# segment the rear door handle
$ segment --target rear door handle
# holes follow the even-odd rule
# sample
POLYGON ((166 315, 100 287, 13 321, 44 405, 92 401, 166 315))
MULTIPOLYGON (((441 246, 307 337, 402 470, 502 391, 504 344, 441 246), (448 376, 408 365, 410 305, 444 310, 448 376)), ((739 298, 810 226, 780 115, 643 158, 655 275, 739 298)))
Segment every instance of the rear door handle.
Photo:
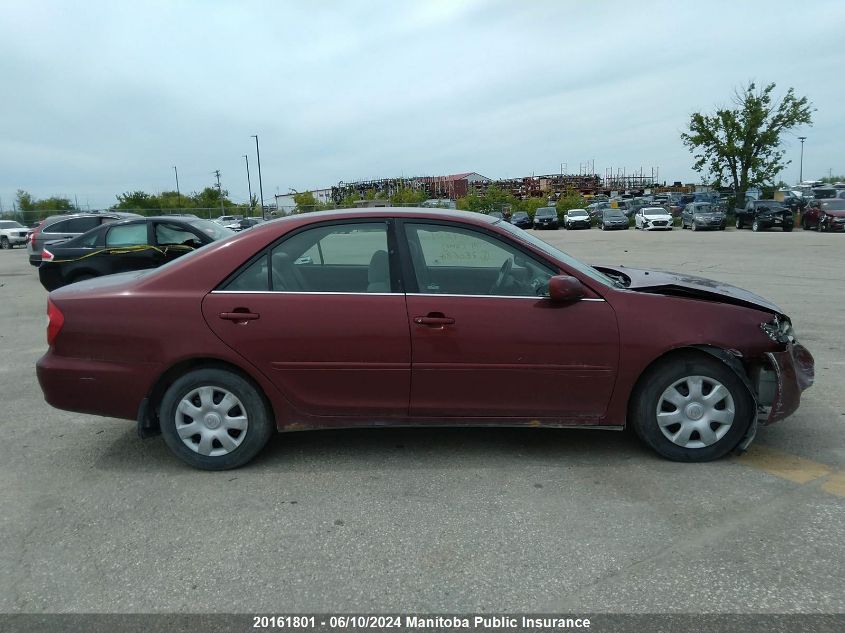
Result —
POLYGON ((220 319, 238 322, 244 322, 252 320, 256 320, 260 318, 260 314, 249 312, 243 311, 245 312, 223 312, 218 315, 220 319))
POLYGON ((455 323, 455 319, 450 317, 418 316, 413 319, 415 324, 436 327, 441 327, 445 325, 451 325, 455 323))

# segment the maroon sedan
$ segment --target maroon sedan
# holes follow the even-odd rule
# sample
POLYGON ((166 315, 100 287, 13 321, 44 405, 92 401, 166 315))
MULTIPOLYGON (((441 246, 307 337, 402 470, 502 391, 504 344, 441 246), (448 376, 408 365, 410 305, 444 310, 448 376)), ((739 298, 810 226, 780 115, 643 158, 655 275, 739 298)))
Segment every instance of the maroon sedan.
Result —
POLYGON ((203 469, 227 469, 245 464, 261 450, 273 432, 324 428, 428 425, 580 427, 618 430, 630 423, 643 441, 667 459, 703 462, 749 446, 758 427, 790 416, 813 379, 813 356, 795 340, 789 319, 775 305, 746 291, 701 278, 620 267, 590 267, 504 221, 475 213, 385 208, 300 215, 268 223, 200 249, 158 269, 114 275, 70 285, 49 294, 48 352, 37 362, 38 377, 47 402, 61 409, 136 420, 141 437, 162 433, 170 449, 185 462, 203 469))
POLYGON ((810 201, 802 214, 801 223, 803 229, 806 230, 814 229, 818 231, 845 231, 845 200, 839 199, 818 199, 810 201))

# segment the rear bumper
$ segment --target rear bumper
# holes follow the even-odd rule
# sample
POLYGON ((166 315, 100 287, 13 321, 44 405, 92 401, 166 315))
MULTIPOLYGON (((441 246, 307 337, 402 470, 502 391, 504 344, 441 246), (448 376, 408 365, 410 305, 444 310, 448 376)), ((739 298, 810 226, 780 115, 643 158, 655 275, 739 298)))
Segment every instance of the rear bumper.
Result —
POLYGON ((789 345, 785 351, 766 354, 776 375, 776 382, 775 395, 769 413, 762 423, 771 424, 784 419, 796 411, 800 403, 801 393, 812 385, 814 381, 814 359, 808 350, 797 342, 789 345))
POLYGON ((37 377, 47 403, 58 409, 104 416, 135 420, 142 402, 159 371, 159 365, 134 363, 130 364, 63 357, 55 354, 50 350, 36 362, 37 377))

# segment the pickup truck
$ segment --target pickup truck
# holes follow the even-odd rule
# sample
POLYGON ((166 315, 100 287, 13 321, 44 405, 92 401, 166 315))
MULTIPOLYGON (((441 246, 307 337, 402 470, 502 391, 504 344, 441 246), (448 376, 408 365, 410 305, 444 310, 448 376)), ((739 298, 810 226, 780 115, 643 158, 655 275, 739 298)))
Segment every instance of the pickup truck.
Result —
POLYGON ((754 232, 774 227, 779 227, 785 232, 793 231, 794 223, 794 218, 792 210, 783 205, 783 203, 773 200, 752 200, 747 202, 745 206, 735 208, 736 228, 740 229, 750 226, 754 232))

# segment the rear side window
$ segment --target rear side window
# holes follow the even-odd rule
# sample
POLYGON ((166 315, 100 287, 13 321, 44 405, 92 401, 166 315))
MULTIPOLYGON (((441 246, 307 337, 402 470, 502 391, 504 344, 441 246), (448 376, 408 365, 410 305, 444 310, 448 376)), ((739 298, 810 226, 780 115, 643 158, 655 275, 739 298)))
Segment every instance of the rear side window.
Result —
POLYGON ((114 226, 110 228, 106 238, 106 246, 110 247, 140 245, 147 245, 147 226, 145 222, 139 224, 135 224, 114 226))
POLYGON ((84 233, 100 225, 98 217, 81 217, 68 220, 68 227, 65 231, 71 233, 84 233))

